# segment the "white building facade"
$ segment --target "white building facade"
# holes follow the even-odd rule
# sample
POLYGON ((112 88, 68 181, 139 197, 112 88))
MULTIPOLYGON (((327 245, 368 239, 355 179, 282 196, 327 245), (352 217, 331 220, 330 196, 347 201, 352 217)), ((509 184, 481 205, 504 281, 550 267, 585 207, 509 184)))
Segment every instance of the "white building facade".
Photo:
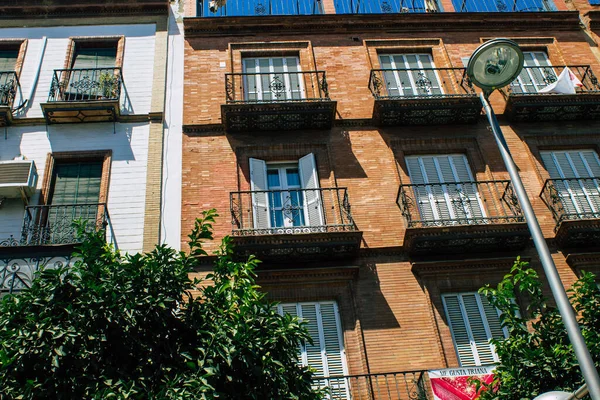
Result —
POLYGON ((0 26, 0 201, 0 291, 15 290, 29 284, 32 273, 42 265, 69 262, 70 253, 79 240, 72 223, 76 220, 84 221, 88 230, 106 228, 106 239, 122 251, 132 253, 148 250, 159 242, 179 247, 179 225, 163 222, 180 220, 180 197, 177 185, 181 169, 180 152, 182 92, 180 88, 183 62, 182 39, 178 25, 178 3, 166 0, 101 2, 88 0, 68 1, 54 1, 52 6, 36 6, 34 1, 25 1, 19 6, 0 7, 5 19, 0 26), (171 195, 163 196, 163 187, 170 188, 171 195))

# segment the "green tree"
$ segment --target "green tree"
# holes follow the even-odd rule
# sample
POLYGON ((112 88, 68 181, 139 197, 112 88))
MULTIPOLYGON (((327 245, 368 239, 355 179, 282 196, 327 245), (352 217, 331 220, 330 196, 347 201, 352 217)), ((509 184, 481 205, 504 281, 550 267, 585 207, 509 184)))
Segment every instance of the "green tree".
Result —
MULTIPOLYGON (((487 286, 479 290, 495 306, 501 311, 500 319, 503 326, 507 328, 509 335, 506 339, 492 340, 501 361, 495 371, 495 380, 480 397, 481 400, 496 399, 526 399, 533 398, 542 393, 554 390, 574 391, 582 385, 583 381, 573 349, 568 339, 564 325, 556 307, 548 303, 542 292, 542 286, 537 272, 526 262, 517 259, 509 274, 494 288, 487 286), (518 295, 527 303, 526 316, 521 315, 514 295, 518 295)), ((600 293, 593 274, 584 272, 568 292, 572 304, 579 317, 579 323, 584 337, 597 367, 600 365, 600 293)))
POLYGON ((297 364, 297 348, 302 341, 311 341, 307 331, 297 319, 288 315, 280 316, 255 283, 255 269, 259 261, 251 257, 245 262, 235 262, 230 238, 224 238, 217 255, 213 273, 207 277, 213 284, 203 285, 188 277, 206 253, 202 248, 202 240, 213 240, 212 227, 216 213, 212 210, 204 213, 189 236, 189 255, 160 245, 147 254, 122 255, 104 242, 102 233, 89 234, 75 252, 79 260, 71 267, 42 270, 30 289, 2 298, 0 309, 0 399, 320 399, 323 395, 311 388, 312 371, 297 364))

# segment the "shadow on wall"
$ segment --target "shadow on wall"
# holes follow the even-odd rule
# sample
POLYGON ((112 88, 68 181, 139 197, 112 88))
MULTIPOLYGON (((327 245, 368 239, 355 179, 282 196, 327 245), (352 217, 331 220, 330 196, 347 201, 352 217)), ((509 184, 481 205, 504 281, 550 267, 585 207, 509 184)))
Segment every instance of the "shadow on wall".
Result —
POLYGON ((358 312, 360 317, 361 325, 363 330, 375 330, 400 328, 400 325, 390 306, 380 288, 380 282, 377 271, 377 267, 375 263, 368 263, 360 268, 359 283, 357 291, 355 295, 358 303, 358 312))
POLYGON ((331 150, 336 178, 341 179, 363 178, 367 178, 367 174, 356 157, 352 147, 349 132, 344 129, 337 134, 332 134, 331 145, 331 150))

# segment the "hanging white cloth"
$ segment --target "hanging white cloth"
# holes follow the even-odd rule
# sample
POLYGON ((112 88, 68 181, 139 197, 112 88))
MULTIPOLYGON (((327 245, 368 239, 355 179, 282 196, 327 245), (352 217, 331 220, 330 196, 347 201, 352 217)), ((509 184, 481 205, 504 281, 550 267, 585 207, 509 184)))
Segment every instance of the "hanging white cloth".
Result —
POLYGON ((555 82, 552 83, 542 89, 538 90, 538 93, 546 93, 569 94, 576 94, 576 87, 581 87, 583 86, 581 82, 569 68, 565 67, 555 82))

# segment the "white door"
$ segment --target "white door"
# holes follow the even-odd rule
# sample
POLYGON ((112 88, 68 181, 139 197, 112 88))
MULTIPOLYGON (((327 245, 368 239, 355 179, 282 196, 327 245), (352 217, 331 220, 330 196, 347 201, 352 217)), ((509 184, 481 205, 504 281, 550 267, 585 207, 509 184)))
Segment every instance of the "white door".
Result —
POLYGON ((443 90, 440 84, 440 80, 434 65, 431 55, 427 54, 383 54, 379 56, 381 68, 385 70, 384 73, 385 84, 387 89, 387 96, 414 97, 439 95, 443 94, 443 90))
POLYGON ((568 151, 547 151, 541 152, 542 159, 553 183, 558 198, 568 219, 579 218, 600 218, 600 193, 598 176, 600 178, 600 160, 597 153, 592 150, 570 150, 568 151))
POLYGON ((455 225, 481 223, 485 220, 485 210, 470 168, 466 156, 458 154, 450 155, 431 155, 406 157, 407 166, 413 187, 413 191, 420 215, 420 221, 423 226, 455 225))
POLYGON ((262 102, 285 101, 299 100, 305 98, 306 96, 298 57, 265 57, 261 58, 249 58, 243 59, 244 85, 244 100, 252 102, 262 102))

